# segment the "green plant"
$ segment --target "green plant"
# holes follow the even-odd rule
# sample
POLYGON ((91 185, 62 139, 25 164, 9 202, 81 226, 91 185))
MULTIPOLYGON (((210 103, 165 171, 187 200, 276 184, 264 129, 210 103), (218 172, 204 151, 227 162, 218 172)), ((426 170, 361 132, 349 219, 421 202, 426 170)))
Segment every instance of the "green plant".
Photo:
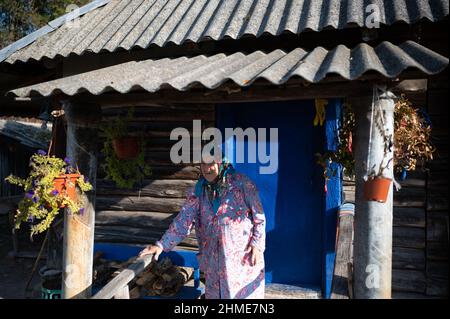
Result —
MULTIPOLYGON (((377 113, 374 120, 375 127, 382 133, 384 141, 384 153, 387 154, 393 146, 394 153, 393 158, 382 162, 378 168, 372 167, 368 173, 369 176, 381 176, 392 160, 394 161, 394 168, 396 172, 409 171, 415 170, 419 164, 423 165, 428 160, 432 159, 435 150, 430 141, 431 131, 431 127, 424 118, 403 94, 396 102, 394 108, 394 135, 393 137, 385 132, 381 114, 377 113)), ((354 162, 352 138, 355 128, 355 115, 350 104, 345 102, 342 123, 338 133, 339 141, 336 151, 329 151, 322 154, 316 154, 318 158, 317 162, 324 168, 324 176, 326 179, 335 174, 335 170, 330 169, 332 163, 340 164, 345 174, 350 177, 354 177, 354 162)))
MULTIPOLYGON (((12 175, 8 176, 5 180, 10 183, 22 187, 25 192, 25 197, 19 202, 17 212, 15 216, 15 227, 19 229, 22 222, 29 221, 38 221, 38 223, 31 226, 31 236, 38 233, 41 233, 48 229, 55 218, 58 215, 60 207, 65 206, 73 213, 83 213, 83 203, 81 197, 74 201, 64 194, 60 194, 55 188, 54 181, 56 177, 66 174, 79 174, 78 170, 71 166, 69 158, 62 159, 52 156, 46 155, 45 151, 40 150, 35 154, 33 154, 30 160, 30 172, 27 178, 22 178, 12 175)), ((79 177, 76 181, 76 185, 80 190, 82 195, 93 187, 81 173, 79 177)))
POLYGON ((144 178, 152 174, 150 166, 145 163, 145 144, 141 140, 139 152, 136 158, 130 159, 119 159, 114 150, 112 144, 114 139, 129 136, 128 127, 128 123, 133 117, 134 110, 131 108, 125 117, 118 117, 101 128, 105 139, 102 152, 105 156, 105 164, 102 166, 106 173, 106 179, 114 181, 118 187, 131 189, 136 184, 142 182, 144 178))
POLYGON ((343 115, 338 135, 338 144, 335 151, 327 151, 323 154, 317 153, 316 155, 318 164, 322 166, 324 170, 324 177, 327 181, 331 177, 336 175, 338 168, 333 168, 332 163, 336 163, 340 165, 343 170, 343 173, 348 176, 354 176, 354 171, 353 142, 353 133, 355 125, 355 117, 350 104, 344 102, 344 108, 343 115))

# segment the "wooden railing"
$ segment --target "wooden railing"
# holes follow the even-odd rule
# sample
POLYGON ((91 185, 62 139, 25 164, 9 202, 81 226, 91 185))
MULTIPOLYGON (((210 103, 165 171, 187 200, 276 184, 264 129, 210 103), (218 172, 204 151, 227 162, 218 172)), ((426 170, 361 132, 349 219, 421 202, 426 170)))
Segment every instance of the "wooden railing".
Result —
POLYGON ((152 261, 153 255, 146 255, 145 257, 139 258, 119 274, 92 297, 91 299, 129 299, 129 283, 139 275, 152 261))

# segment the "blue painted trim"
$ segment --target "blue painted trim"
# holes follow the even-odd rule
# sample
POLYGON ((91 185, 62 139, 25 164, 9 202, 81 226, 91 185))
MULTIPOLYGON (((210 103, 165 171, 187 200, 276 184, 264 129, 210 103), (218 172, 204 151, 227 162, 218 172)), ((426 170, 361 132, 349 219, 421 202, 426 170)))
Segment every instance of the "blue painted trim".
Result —
MULTIPOLYGON (((342 187, 341 170, 340 166, 334 163, 329 167, 329 171, 336 171, 336 174, 331 176, 327 183, 327 193, 325 193, 323 216, 323 247, 322 288, 324 297, 328 299, 331 295, 331 290, 335 260, 335 247, 337 220, 337 213, 342 200, 342 187)), ((328 100, 328 104, 326 107, 326 117, 324 126, 325 132, 325 144, 324 150, 332 151, 337 149, 338 141, 338 131, 342 108, 342 101, 338 99, 328 100)))

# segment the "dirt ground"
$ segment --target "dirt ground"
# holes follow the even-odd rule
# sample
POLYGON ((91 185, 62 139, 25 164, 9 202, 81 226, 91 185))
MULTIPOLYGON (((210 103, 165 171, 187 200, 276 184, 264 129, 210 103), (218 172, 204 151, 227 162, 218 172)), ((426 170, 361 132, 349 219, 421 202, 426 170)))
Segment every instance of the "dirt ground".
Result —
MULTIPOLYGON (((9 299, 40 298, 40 280, 38 270, 45 265, 45 259, 41 260, 34 275, 30 285, 30 291, 26 294, 25 287, 30 277, 35 260, 34 258, 13 258, 10 254, 13 250, 13 244, 11 232, 7 215, 0 215, 0 299, 9 299)), ((18 235, 19 251, 27 251, 38 252, 42 243, 42 237, 35 237, 32 243, 28 236, 26 227, 22 230, 20 230, 18 235)))

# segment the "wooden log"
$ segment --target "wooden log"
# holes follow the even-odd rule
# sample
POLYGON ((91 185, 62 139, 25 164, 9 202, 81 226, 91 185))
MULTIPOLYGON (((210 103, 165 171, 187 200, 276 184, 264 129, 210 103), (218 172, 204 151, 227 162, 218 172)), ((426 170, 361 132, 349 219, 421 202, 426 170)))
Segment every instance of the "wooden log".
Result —
POLYGON ((109 299, 113 298, 119 290, 123 289, 132 280, 149 265, 152 260, 153 255, 147 255, 138 259, 125 270, 123 271, 100 290, 97 294, 92 297, 92 299, 109 299))
POLYGON ((449 227, 449 221, 448 212, 429 212, 427 215, 427 241, 434 241, 448 243, 449 237, 448 231, 449 227))
POLYGON ((448 279, 439 278, 435 277, 429 277, 431 278, 427 278, 426 295, 431 296, 443 298, 448 298, 449 292, 448 279))
POLYGON ((110 210, 133 211, 145 211, 164 212, 168 213, 179 212, 185 199, 177 198, 170 198, 148 197, 126 196, 98 196, 96 201, 96 205, 98 210, 110 210))
POLYGON ((173 219, 178 213, 145 212, 135 211, 98 211, 96 214, 96 226, 122 226, 152 228, 166 230, 173 219))
POLYGON ((427 278, 427 284, 426 291, 427 295, 444 297, 448 297, 449 292, 448 283, 449 274, 448 261, 433 261, 427 260, 427 273, 426 271, 427 278))
POLYGON ((141 187, 136 187, 130 190, 117 188, 114 182, 102 179, 97 181, 97 195, 117 195, 140 196, 160 197, 169 198, 185 198, 187 190, 195 185, 195 181, 187 180, 145 180, 141 183, 141 187))
POLYGON ((424 271, 410 270, 405 270, 393 269, 392 276, 392 291, 410 292, 421 293, 425 293, 426 287, 426 279, 424 271))
POLYGON ((413 227, 393 227, 393 246, 399 247, 410 248, 425 248, 425 229, 413 227))
MULTIPOLYGON (((152 243, 160 239, 164 232, 164 230, 159 230, 147 228, 139 228, 120 226, 97 226, 96 229, 95 238, 97 241, 110 242, 131 242, 147 244, 152 243)), ((198 244, 193 231, 191 234, 182 241, 183 246, 198 247, 198 244)))
POLYGON ((427 259, 428 260, 444 261, 447 260, 448 262, 449 257, 448 242, 439 242, 427 241, 426 253, 427 259))
POLYGON ((405 187, 399 191, 394 193, 394 207, 425 207, 426 199, 426 192, 425 188, 405 187))
POLYGON ((425 270, 425 251, 422 249, 409 248, 399 247, 394 246, 392 254, 393 256, 393 268, 398 269, 406 269, 421 270, 425 270))
POLYGON ((396 226, 422 227, 425 227, 426 220, 425 215, 425 208, 403 207, 394 207, 393 214, 393 225, 396 226))
MULTIPOLYGON (((382 91, 374 85, 371 97, 366 96, 349 101, 354 106, 356 122, 355 147, 355 162, 361 165, 355 165, 356 183, 355 217, 354 232, 354 256, 353 260, 354 274, 354 296, 358 299, 371 299, 375 298, 390 299, 391 295, 392 245, 392 222, 393 206, 396 202, 393 198, 393 187, 391 186, 385 203, 365 200, 363 193, 364 179, 367 173, 367 168, 361 163, 368 162, 377 167, 393 158, 393 150, 384 151, 383 133, 389 135, 393 134, 394 126, 394 96, 389 90, 382 91), (383 130, 369 130, 373 123, 373 110, 381 110, 376 113, 384 118, 383 130), (371 272, 377 271, 377 281, 375 285, 368 285, 367 280, 369 275, 367 267, 372 267, 371 272), (381 92, 378 99, 371 99, 374 92, 381 92)), ((393 165, 389 165, 383 172, 385 177, 393 177, 393 165)))
POLYGON ((141 296, 140 287, 136 286, 130 290, 129 293, 129 299, 139 299, 141 296))
POLYGON ((427 203, 427 210, 430 211, 448 211, 449 208, 448 191, 446 195, 440 194, 434 194, 430 192, 427 203))
POLYGON ((125 286, 119 289, 118 290, 116 294, 115 294, 113 298, 116 299, 130 299, 130 296, 129 289, 128 285, 125 285, 125 286))
POLYGON ((91 296, 91 292, 93 273, 93 254, 95 219, 95 192, 97 172, 97 139, 98 135, 97 128, 100 116, 100 108, 96 105, 77 105, 72 102, 64 101, 64 108, 67 121, 67 155, 71 160, 72 165, 79 168, 80 172, 85 175, 93 186, 93 190, 83 195, 81 199, 84 203, 84 211, 82 215, 70 213, 66 207, 64 218, 63 257, 62 298, 87 298, 91 296))

